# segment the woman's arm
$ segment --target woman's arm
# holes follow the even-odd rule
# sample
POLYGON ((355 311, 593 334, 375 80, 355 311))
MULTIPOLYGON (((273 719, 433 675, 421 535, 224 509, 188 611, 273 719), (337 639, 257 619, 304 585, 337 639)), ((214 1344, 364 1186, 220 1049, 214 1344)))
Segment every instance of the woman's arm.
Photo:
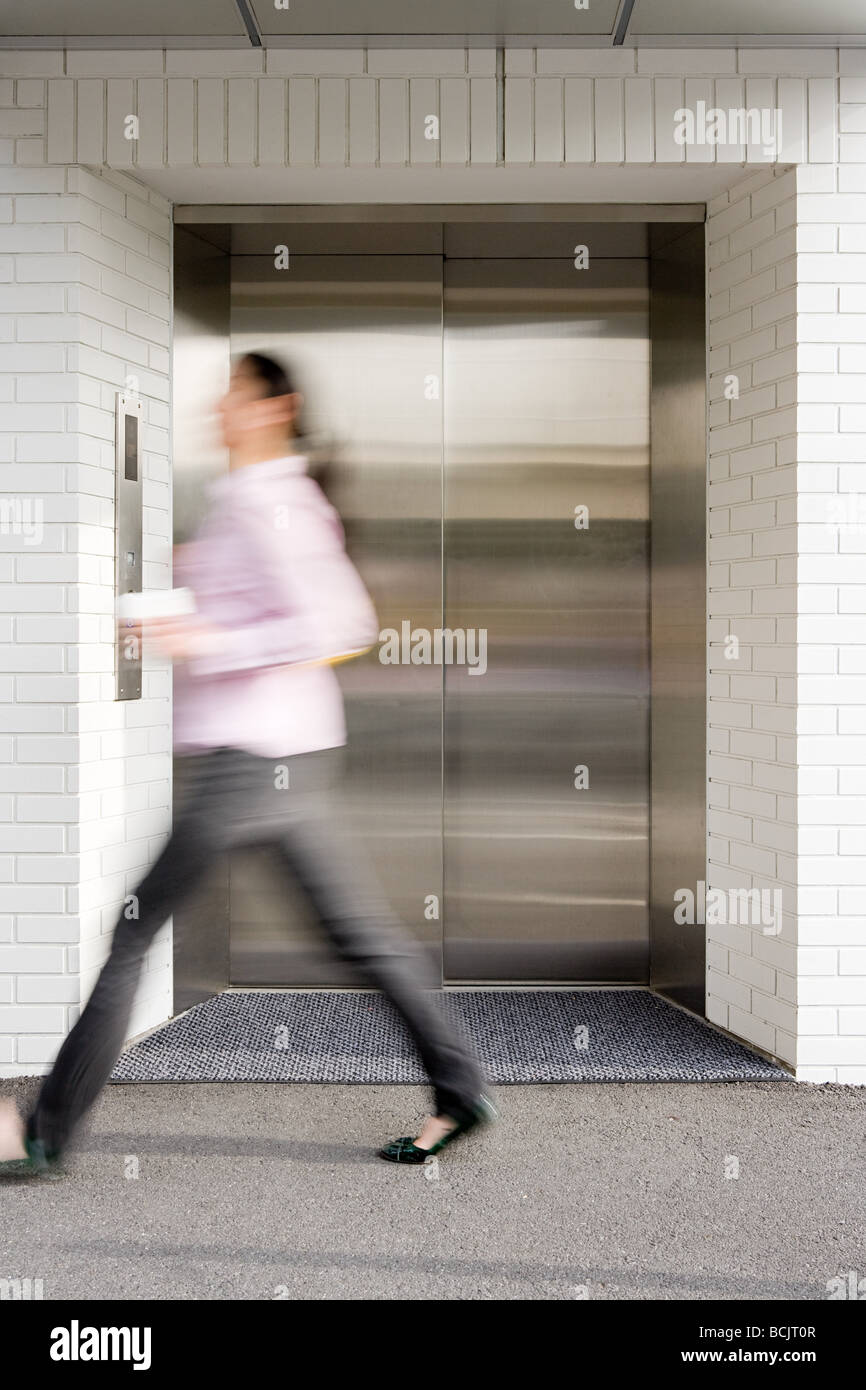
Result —
POLYGON ((240 507, 234 519, 249 548, 250 562, 261 574, 263 617, 235 627, 214 627, 209 649, 188 661, 192 676, 216 676, 273 665, 332 662, 369 649, 378 639, 378 620, 369 595, 357 571, 345 551, 343 531, 335 512, 325 506, 302 505, 284 512, 265 502, 240 507))

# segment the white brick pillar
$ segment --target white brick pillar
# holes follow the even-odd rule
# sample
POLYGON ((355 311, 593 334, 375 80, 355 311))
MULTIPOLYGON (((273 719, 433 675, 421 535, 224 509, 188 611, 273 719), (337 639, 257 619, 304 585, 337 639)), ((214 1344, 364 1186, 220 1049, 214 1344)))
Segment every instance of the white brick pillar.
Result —
MULTIPOLYGON (((709 887, 780 889, 784 907, 782 931, 768 934, 759 922, 708 925, 708 1013, 716 1022, 793 1065, 799 1080, 866 1083, 866 624, 866 295, 866 185, 861 166, 836 161, 757 173, 709 205, 708 248, 710 372, 709 529, 709 887)), ((861 95, 861 85, 843 82, 843 94, 861 95)))
POLYGON ((796 288, 795 173, 767 169, 755 174, 710 204, 708 221, 709 363, 709 528, 708 887, 728 894, 755 889, 782 894, 781 932, 757 916, 713 923, 707 913, 707 1011, 709 1018, 793 1066, 797 1060, 796 977, 796 858, 797 854, 796 669, 796 288))
POLYGON ((840 79, 839 163, 799 171, 797 206, 798 495, 797 726, 798 797, 797 924, 798 1078, 866 1084, 866 164, 866 55, 859 54, 862 77, 840 79))
MULTIPOLYGON (((45 81, 23 77, 0 82, 0 499, 0 873, 4 907, 0 922, 0 1070, 6 1075, 44 1071, 92 988, 124 897, 135 885, 168 830, 170 819, 170 671, 146 658, 141 701, 114 701, 114 395, 134 375, 143 400, 144 583, 170 583, 169 364, 171 227, 168 204, 125 176, 42 162, 45 81)), ((170 929, 165 927, 150 954, 132 1031, 169 1016, 171 1005, 170 929)), ((41 54, 14 56, 42 63, 41 54)))

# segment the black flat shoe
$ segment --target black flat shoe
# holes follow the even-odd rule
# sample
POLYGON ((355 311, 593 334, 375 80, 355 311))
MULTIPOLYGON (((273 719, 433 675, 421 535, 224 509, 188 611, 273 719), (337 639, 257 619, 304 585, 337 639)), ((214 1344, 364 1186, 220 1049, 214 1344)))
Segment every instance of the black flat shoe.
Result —
POLYGON ((490 1098, 482 1094, 462 1119, 435 1144, 430 1149, 418 1148, 411 1136, 405 1136, 391 1142, 378 1151, 378 1156, 388 1161, 416 1165, 423 1164, 427 1158, 438 1153, 459 1136, 464 1135, 481 1124, 492 1124, 498 1117, 498 1113, 490 1098))
POLYGON ((27 1152, 23 1158, 0 1161, 0 1177, 27 1177, 36 1176, 51 1179, 62 1177, 59 1156, 48 1154, 43 1141, 26 1137, 24 1141, 27 1152))

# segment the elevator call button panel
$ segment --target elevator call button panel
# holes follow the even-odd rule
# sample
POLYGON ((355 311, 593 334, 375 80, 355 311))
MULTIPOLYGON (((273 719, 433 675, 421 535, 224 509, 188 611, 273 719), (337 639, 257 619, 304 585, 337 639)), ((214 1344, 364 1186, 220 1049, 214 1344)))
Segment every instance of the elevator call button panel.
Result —
MULTIPOLYGON (((115 598, 142 591, 142 545, 143 513, 140 457, 143 410, 140 398, 119 392, 116 401, 115 571, 115 598)), ((141 640, 139 631, 125 619, 116 619, 116 700, 137 699, 141 697, 141 640)))

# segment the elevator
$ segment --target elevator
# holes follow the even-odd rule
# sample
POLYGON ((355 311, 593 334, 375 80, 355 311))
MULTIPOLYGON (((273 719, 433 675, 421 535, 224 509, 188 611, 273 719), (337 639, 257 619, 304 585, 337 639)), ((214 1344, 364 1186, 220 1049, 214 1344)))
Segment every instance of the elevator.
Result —
MULTIPOLYGON (((338 668, 349 728, 343 807, 393 906, 431 956, 442 984, 652 984, 702 1012, 703 940, 670 927, 673 889, 701 879, 704 865, 705 523, 703 228, 694 209, 339 208, 179 210, 176 231, 174 373, 174 538, 185 540, 201 515, 203 483, 228 466, 205 416, 227 381, 230 358, 248 349, 269 352, 289 363, 304 398, 300 450, 343 519, 348 547, 377 607, 381 641, 368 655, 338 668)), ((237 851, 219 865, 197 900, 175 915, 176 1008, 228 986, 339 987, 360 983, 328 952, 306 907, 263 849, 237 851)))

